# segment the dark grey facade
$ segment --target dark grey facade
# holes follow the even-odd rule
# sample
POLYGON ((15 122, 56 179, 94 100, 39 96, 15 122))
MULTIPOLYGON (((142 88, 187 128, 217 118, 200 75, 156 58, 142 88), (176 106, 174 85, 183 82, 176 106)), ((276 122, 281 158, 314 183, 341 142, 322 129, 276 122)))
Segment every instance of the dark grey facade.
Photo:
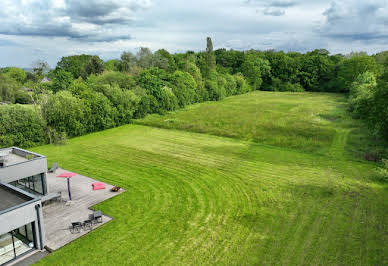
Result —
POLYGON ((48 193, 46 180, 47 162, 44 156, 18 148, 14 147, 6 149, 0 149, 0 265, 6 264, 34 250, 44 250, 44 234, 41 197, 48 193))

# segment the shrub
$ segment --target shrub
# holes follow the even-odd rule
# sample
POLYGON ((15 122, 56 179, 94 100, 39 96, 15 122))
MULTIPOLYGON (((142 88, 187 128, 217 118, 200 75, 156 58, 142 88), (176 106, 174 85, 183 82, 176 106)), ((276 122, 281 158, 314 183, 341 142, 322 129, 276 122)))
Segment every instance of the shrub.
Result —
POLYGON ((196 93, 195 102, 201 102, 206 101, 210 98, 204 84, 200 70, 193 62, 187 61, 184 65, 183 67, 184 71, 188 72, 194 79, 197 85, 196 89, 196 93))
POLYGON ((182 107, 194 103, 196 99, 196 89, 197 85, 194 79, 189 73, 177 70, 173 74, 169 76, 169 81, 172 87, 172 89, 178 101, 179 106, 182 107))
POLYGON ((73 80, 73 75, 69 72, 59 69, 60 70, 55 71, 53 75, 54 75, 51 86, 51 88, 53 92, 57 92, 61 90, 65 90, 69 87, 73 80))
POLYGON ((54 144, 61 145, 65 145, 67 142, 67 136, 66 132, 58 132, 54 129, 50 127, 49 127, 47 132, 49 140, 49 143, 54 144))
POLYGON ((269 61, 265 59, 262 59, 258 54, 251 51, 250 51, 245 54, 244 62, 241 66, 241 70, 244 75, 254 90, 258 90, 260 89, 263 82, 263 81, 262 77, 268 75, 271 69, 269 61))
POLYGON ((155 113, 158 111, 159 107, 159 105, 157 101, 154 96, 147 94, 145 94, 141 96, 139 104, 134 114, 134 117, 137 118, 142 118, 146 116, 148 114, 155 113))
POLYGON ((284 82, 278 78, 274 77, 272 77, 271 81, 271 85, 268 86, 264 89, 271 91, 276 91, 283 92, 287 91, 294 92, 303 92, 304 90, 302 86, 298 83, 284 82))
POLYGON ((122 89, 130 90, 135 88, 136 86, 136 82, 133 76, 130 75, 126 73, 118 72, 107 72, 103 74, 98 76, 94 75, 90 75, 87 81, 88 86, 95 88, 95 87, 103 85, 109 85, 113 86, 116 85, 122 89))
POLYGON ((384 182, 388 182, 388 160, 383 159, 382 162, 382 166, 378 168, 377 173, 377 179, 380 181, 384 182))
POLYGON ((16 81, 20 84, 22 84, 25 82, 27 75, 25 71, 23 69, 15 67, 8 67, 3 70, 3 73, 7 73, 5 74, 10 77, 16 81))
POLYGON ((233 76, 236 82, 236 89, 235 94, 237 95, 246 93, 252 90, 251 89, 251 88, 247 82, 242 74, 237 74, 233 76))
POLYGON ((32 99, 29 93, 25 91, 21 90, 17 90, 15 93, 15 103, 22 104, 28 104, 32 103, 32 99))
POLYGON ((222 100, 226 95, 225 88, 223 87, 219 87, 217 81, 218 80, 213 80, 207 79, 209 80, 205 80, 205 88, 206 88, 209 95, 209 100, 216 101, 222 100))
POLYGON ((357 78, 352 84, 350 88, 349 98, 348 103, 349 101, 350 111, 352 112, 358 117, 364 117, 368 115, 368 113, 373 95, 373 91, 377 84, 376 79, 373 73, 369 72, 365 72, 357 77, 357 78))
POLYGON ((166 86, 162 88, 161 89, 160 98, 161 100, 159 104, 159 108, 158 113, 165 113, 165 111, 170 111, 175 110, 180 107, 179 106, 178 102, 179 102, 172 89, 166 86))
POLYGON ((43 115, 47 122, 47 125, 52 128, 59 132, 66 132, 68 136, 72 137, 81 135, 86 133, 87 129, 84 122, 85 118, 85 105, 83 101, 75 97, 68 91, 61 91, 53 95, 50 95, 47 100, 42 106, 43 115))
POLYGON ((124 124, 129 123, 132 118, 135 111, 139 102, 139 97, 135 95, 135 93, 129 90, 123 90, 116 85, 111 86, 109 85, 104 85, 99 88, 101 93, 102 93, 109 99, 112 104, 117 110, 117 119, 116 124, 124 124))
POLYGON ((83 99, 84 107, 84 119, 86 123, 86 131, 91 132, 98 131, 114 127, 118 120, 118 112, 109 99, 101 92, 90 91, 86 94, 82 95, 83 99))
POLYGON ((304 90, 300 84, 298 83, 283 82, 280 87, 279 90, 280 91, 300 92, 303 92, 304 90))
POLYGON ((340 92, 348 92, 351 85, 359 75, 364 73, 368 71, 372 73, 377 76, 378 76, 381 70, 375 59, 365 54, 357 54, 346 60, 339 66, 338 73, 338 78, 337 85, 340 89, 340 92))
POLYGON ((228 96, 235 95, 237 90, 237 84, 235 79, 232 75, 228 74, 227 73, 224 77, 226 82, 225 85, 225 89, 227 97, 228 96))
POLYGON ((19 86, 17 82, 12 78, 6 75, 7 74, 1 74, 0 72, 0 101, 5 101, 9 102, 14 103, 15 99, 15 93, 17 89, 19 86))
POLYGON ((46 141, 45 130, 46 124, 38 107, 29 105, 21 105, 18 104, 14 105, 0 106, 0 147, 19 146, 24 148, 44 144, 46 141))

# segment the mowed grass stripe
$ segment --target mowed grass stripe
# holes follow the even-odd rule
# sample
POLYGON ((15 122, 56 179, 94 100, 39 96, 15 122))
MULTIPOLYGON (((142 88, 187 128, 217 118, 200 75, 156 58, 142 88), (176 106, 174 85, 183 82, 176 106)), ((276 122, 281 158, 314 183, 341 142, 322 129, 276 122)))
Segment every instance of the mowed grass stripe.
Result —
POLYGON ((190 265, 293 264, 345 264, 360 261, 367 265, 387 263, 387 227, 375 225, 387 224, 388 218, 386 214, 388 196, 383 184, 374 183, 370 176, 373 170, 373 165, 286 150, 219 137, 139 126, 125 126, 70 140, 66 146, 45 146, 34 149, 48 156, 49 162, 58 161, 61 167, 98 179, 124 187, 127 192, 94 207, 115 218, 113 221, 47 257, 40 264, 70 264, 85 265, 96 263, 101 265, 152 264, 190 265))

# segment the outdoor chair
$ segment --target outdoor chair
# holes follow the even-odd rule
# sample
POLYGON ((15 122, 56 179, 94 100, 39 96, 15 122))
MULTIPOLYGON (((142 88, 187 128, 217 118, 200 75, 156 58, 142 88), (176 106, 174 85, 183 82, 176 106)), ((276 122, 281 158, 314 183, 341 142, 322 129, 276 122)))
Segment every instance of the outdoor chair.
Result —
POLYGON ((71 233, 80 233, 80 231, 82 227, 82 223, 80 222, 72 222, 72 225, 70 229, 71 233))
POLYGON ((92 220, 88 219, 90 220, 85 220, 83 224, 84 231, 85 230, 92 230, 93 226, 92 220))
POLYGON ((102 223, 103 221, 102 212, 100 211, 94 211, 92 215, 91 216, 93 222, 98 223, 102 223))
POLYGON ((48 171, 48 173, 55 173, 58 168, 58 164, 57 163, 53 163, 52 166, 48 171))

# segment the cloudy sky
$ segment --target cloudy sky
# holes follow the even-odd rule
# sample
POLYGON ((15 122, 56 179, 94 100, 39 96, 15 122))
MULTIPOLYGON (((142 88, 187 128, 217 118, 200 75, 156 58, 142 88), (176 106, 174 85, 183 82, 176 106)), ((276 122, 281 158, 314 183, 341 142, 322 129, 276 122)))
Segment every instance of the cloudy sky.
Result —
POLYGON ((123 51, 135 52, 141 45, 156 50, 163 47, 171 52, 180 52, 188 50, 203 50, 205 46, 205 38, 211 35, 215 48, 242 49, 272 49, 302 52, 317 48, 325 48, 334 53, 347 53, 353 51, 365 51, 372 53, 388 49, 388 0, 339 0, 330 2, 326 0, 201 0, 192 1, 171 0, 1 0, 0 19, 0 66, 10 66, 29 67, 34 60, 40 59, 48 61, 51 66, 55 66, 60 57, 68 55, 85 53, 98 55, 105 59, 118 58, 123 51))

